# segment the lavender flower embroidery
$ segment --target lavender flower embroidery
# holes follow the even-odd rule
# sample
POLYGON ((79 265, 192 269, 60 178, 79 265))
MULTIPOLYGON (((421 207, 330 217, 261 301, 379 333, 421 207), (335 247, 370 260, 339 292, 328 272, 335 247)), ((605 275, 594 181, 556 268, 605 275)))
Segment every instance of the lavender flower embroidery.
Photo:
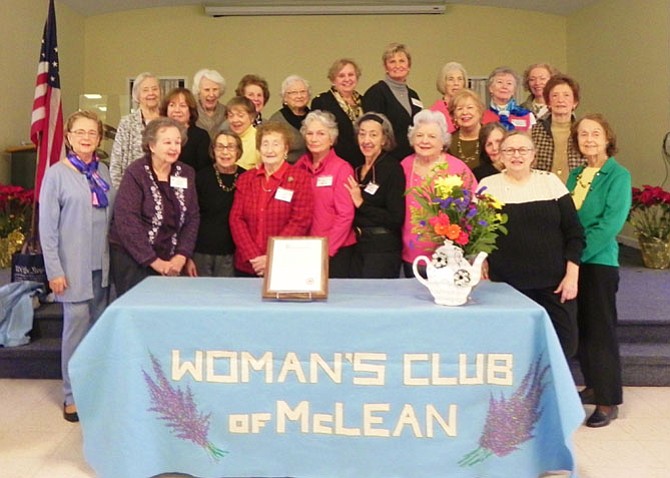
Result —
POLYGON ((463 457, 458 463, 461 467, 472 466, 485 460, 493 454, 499 457, 503 457, 518 449, 519 445, 533 438, 533 430, 542 413, 540 406, 541 397, 546 385, 543 381, 548 370, 548 365, 541 368, 540 364, 542 357, 540 356, 535 363, 531 365, 518 388, 509 400, 502 396, 498 400, 491 395, 485 426, 479 441, 479 447, 463 457))
POLYGON ((150 353, 154 373, 156 377, 155 382, 146 371, 142 371, 151 396, 152 407, 147 410, 156 412, 178 438, 191 441, 203 448, 216 461, 225 456, 228 452, 220 449, 208 440, 208 434, 211 414, 204 415, 198 411, 189 386, 183 391, 178 387, 173 388, 163 372, 160 362, 154 355, 150 353))

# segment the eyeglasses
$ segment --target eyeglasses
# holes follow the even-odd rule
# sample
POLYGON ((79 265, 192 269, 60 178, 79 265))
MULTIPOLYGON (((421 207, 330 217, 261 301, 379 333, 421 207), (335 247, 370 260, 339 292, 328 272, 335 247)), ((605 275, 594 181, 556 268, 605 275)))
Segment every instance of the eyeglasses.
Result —
POLYGON ((308 90, 300 90, 296 91, 287 91, 286 94, 290 96, 306 96, 308 92, 306 91, 308 90))
POLYGON ((525 147, 521 147, 519 148, 505 148, 501 150, 501 152, 504 156, 509 157, 513 157, 518 152, 519 156, 524 157, 528 156, 535 149, 525 147))
POLYGON ((234 144, 227 144, 225 145, 221 144, 217 144, 214 146, 214 150, 217 151, 221 152, 226 151, 236 151, 238 147, 234 144))
POLYGON ((74 130, 76 131, 71 131, 70 133, 79 138, 81 138, 86 137, 97 138, 99 135, 98 131, 94 130, 84 131, 86 130, 74 130))

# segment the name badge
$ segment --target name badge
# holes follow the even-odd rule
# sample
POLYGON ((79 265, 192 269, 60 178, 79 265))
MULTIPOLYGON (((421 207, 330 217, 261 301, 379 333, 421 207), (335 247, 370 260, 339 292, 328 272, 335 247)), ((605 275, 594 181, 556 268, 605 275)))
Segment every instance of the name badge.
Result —
POLYGON ((170 176, 170 186, 173 188, 187 189, 188 187, 188 180, 186 177, 176 176, 170 176))
POLYGON ((317 181, 316 186, 319 187, 327 187, 332 186, 333 182, 333 177, 331 176, 319 176, 318 178, 317 176, 317 181))
POLYGON ((379 189, 379 185, 375 183, 371 182, 369 183, 368 183, 364 190, 367 193, 371 195, 374 195, 377 191, 379 189))
POLYGON ((528 127, 527 122, 527 120, 523 119, 511 119, 510 123, 511 122, 515 127, 523 128, 527 128, 528 127))
POLYGON ((276 192, 275 197, 275 199, 280 200, 286 202, 291 202, 294 191, 292 190, 286 189, 279 187, 276 192))
POLYGON ((421 100, 415 98, 411 98, 411 103, 415 106, 423 109, 423 104, 421 100))

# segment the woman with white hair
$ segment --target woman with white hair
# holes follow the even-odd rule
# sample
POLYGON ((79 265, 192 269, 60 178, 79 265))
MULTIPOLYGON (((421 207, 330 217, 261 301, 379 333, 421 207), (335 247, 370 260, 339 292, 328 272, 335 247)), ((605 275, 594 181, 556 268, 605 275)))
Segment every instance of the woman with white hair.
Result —
POLYGON ((281 87, 282 108, 276 112, 270 117, 270 121, 277 121, 285 123, 291 126, 292 133, 290 151, 289 150, 287 161, 292 164, 296 162, 306 151, 305 141, 300 133, 302 122, 310 111, 308 106, 311 98, 311 92, 309 83, 303 78, 297 75, 291 75, 283 80, 281 87))
POLYGON ((501 66, 493 70, 489 76, 488 81, 488 87, 491 98, 490 107, 484 114, 482 119, 482 123, 499 122, 504 126, 507 131, 517 130, 522 131, 529 131, 536 122, 535 118, 532 112, 518 105, 514 97, 519 83, 517 74, 509 67, 501 66))
POLYGON ((457 125, 455 125, 449 112, 449 103, 451 99, 457 92, 462 90, 468 86, 468 75, 463 65, 457 62, 448 62, 443 66, 438 75, 436 82, 437 90, 443 95, 430 108, 430 110, 442 113, 445 117, 447 124, 447 129, 449 133, 453 133, 457 129, 457 125))
MULTIPOLYGON (((477 181, 468 166, 462 161, 446 152, 450 144, 451 136, 447 131, 447 124, 445 118, 439 111, 423 110, 414 117, 414 124, 408 129, 408 139, 415 152, 402 160, 401 165, 405 175, 406 189, 422 185, 427 178, 435 179, 445 175, 457 175, 463 178, 464 187, 474 193, 477 187, 477 181), (435 171, 436 166, 445 164, 448 168, 435 171)), ((420 207, 418 202, 413 194, 405 194, 405 218, 402 230, 403 247, 402 252, 403 269, 406 277, 413 277, 412 266, 414 259, 420 255, 431 255, 439 244, 418 240, 418 234, 412 232, 413 226, 411 219, 411 211, 420 207)))
POLYGON ((296 167, 307 172, 310 176, 314 200, 312 222, 308 236, 328 237, 329 269, 329 278, 348 278, 354 245, 356 240, 352 225, 354 220, 355 208, 351 197, 346 187, 347 181, 354 173, 352 166, 337 155, 333 147, 338 137, 338 127, 335 117, 332 113, 320 110, 314 110, 309 113, 303 122, 301 130, 308 152, 297 161, 296 167))
POLYGON ((201 69, 194 75, 192 89, 197 98, 198 119, 195 125, 207 131, 211 137, 217 134, 221 129, 223 123, 226 119, 226 109, 224 105, 219 102, 220 97, 225 93, 226 85, 225 79, 218 71, 209 69, 201 69))
POLYGON ((137 109, 127 115, 122 117, 118 126, 110 158, 110 172, 112 184, 118 190, 125 169, 135 160, 143 156, 142 143, 142 134, 147 124, 158 117, 161 98, 161 93, 158 79, 154 74, 147 72, 142 72, 134 79, 132 90, 132 97, 134 104, 138 105, 137 109))

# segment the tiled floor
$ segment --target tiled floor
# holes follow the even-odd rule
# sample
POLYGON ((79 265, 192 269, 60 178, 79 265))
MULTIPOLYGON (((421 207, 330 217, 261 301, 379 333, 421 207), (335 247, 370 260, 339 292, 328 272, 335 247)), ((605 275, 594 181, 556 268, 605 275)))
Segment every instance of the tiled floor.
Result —
MULTIPOLYGON (((79 425, 65 422, 61 417, 60 380, 17 380, 1 379, 0 384, 0 401, 2 408, 0 415, 0 477, 5 478, 87 478, 96 476, 84 460, 82 450, 82 437, 79 425)), ((668 478, 670 474, 670 388, 629 388, 625 389, 625 403, 620 412, 620 418, 608 427, 601 429, 579 428, 575 437, 579 478, 668 478)), ((591 412, 593 407, 588 407, 587 414, 591 412)))

